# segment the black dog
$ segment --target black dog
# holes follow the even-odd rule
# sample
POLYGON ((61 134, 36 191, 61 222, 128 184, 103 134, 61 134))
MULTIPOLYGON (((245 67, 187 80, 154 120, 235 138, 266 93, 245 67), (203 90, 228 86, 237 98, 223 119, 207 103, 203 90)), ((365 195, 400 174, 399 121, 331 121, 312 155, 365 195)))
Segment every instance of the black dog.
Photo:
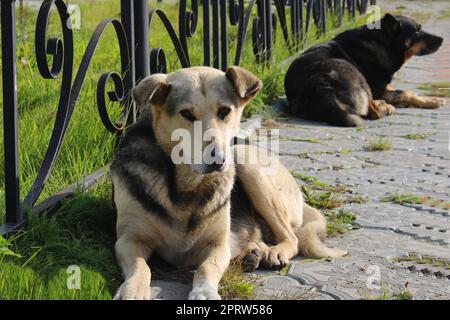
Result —
POLYGON ((342 33, 329 42, 315 46, 305 52, 292 63, 285 77, 285 89, 289 104, 289 111, 294 115, 339 126, 357 126, 363 123, 363 118, 376 119, 389 115, 395 111, 394 106, 399 107, 439 108, 443 103, 443 99, 418 97, 414 92, 389 90, 388 86, 394 75, 406 61, 415 55, 421 56, 436 52, 442 44, 443 39, 423 31, 420 24, 409 18, 387 14, 380 21, 381 28, 371 30, 366 26, 350 30, 342 33))

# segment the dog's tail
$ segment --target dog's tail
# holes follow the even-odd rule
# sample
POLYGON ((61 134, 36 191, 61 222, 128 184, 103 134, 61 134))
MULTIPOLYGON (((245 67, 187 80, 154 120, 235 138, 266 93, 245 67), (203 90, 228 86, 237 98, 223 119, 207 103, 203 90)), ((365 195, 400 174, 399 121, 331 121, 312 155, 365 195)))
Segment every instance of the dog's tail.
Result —
POLYGON ((359 115, 353 114, 348 113, 340 109, 333 109, 333 111, 330 117, 329 123, 336 126, 349 127, 356 127, 361 126, 364 122, 364 121, 359 115))
POLYGON ((303 217, 304 221, 302 227, 295 229, 295 232, 298 238, 298 253, 308 257, 315 258, 340 257, 347 255, 347 251, 335 248, 328 248, 322 241, 326 236, 326 229, 327 223, 325 217, 317 210, 311 207, 305 203, 303 209, 304 207, 303 217))
POLYGON ((347 127, 357 127, 362 125, 365 121, 359 115, 350 113, 344 110, 345 106, 340 100, 334 97, 334 103, 331 103, 328 110, 329 114, 328 115, 329 123, 333 125, 347 127))
POLYGON ((322 92, 321 96, 317 95, 314 101, 307 103, 314 104, 314 107, 309 109, 309 112, 303 113, 299 113, 298 109, 300 109, 295 101, 289 103, 289 109, 294 115, 311 119, 317 121, 324 121, 334 126, 347 127, 357 127, 363 125, 364 119, 360 116, 347 111, 352 109, 346 104, 338 99, 335 93, 322 92))

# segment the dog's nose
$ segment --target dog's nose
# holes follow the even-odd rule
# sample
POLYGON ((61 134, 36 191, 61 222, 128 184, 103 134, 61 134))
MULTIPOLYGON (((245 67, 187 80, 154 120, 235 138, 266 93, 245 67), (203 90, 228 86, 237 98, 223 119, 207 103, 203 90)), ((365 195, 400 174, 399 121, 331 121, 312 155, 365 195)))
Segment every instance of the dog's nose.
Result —
POLYGON ((440 48, 443 43, 444 39, 441 37, 437 37, 437 36, 431 41, 430 45, 433 47, 435 47, 440 48))
POLYGON ((226 167, 226 160, 223 154, 216 154, 215 150, 212 150, 211 155, 214 160, 213 161, 209 166, 212 171, 216 171, 223 172, 225 167, 226 167))
POLYGON ((441 48, 443 42, 443 38, 439 37, 435 37, 431 43, 429 45, 429 49, 431 52, 429 53, 433 53, 437 51, 441 48))
POLYGON ((222 163, 214 163, 210 165, 209 166, 211 171, 215 171, 222 172, 223 170, 224 164, 222 163))

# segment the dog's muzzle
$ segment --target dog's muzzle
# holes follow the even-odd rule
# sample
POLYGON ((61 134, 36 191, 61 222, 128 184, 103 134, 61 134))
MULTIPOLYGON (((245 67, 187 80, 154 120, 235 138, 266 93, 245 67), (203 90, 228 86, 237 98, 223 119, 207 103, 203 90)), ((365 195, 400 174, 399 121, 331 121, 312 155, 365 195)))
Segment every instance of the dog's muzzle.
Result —
POLYGON ((426 44, 426 46, 416 55, 421 56, 432 54, 438 51, 442 45, 444 39, 441 37, 430 34, 423 32, 423 40, 426 44))
POLYGON ((211 155, 214 159, 213 163, 207 165, 210 171, 213 172, 225 172, 228 168, 229 166, 226 155, 222 153, 218 154, 217 155, 214 149, 211 154, 211 155))
POLYGON ((201 164, 196 164, 193 168, 196 173, 203 174, 209 174, 215 172, 226 172, 230 166, 230 161, 231 157, 226 155, 222 153, 218 154, 213 150, 211 153, 212 161, 211 163, 207 163, 205 162, 201 164))

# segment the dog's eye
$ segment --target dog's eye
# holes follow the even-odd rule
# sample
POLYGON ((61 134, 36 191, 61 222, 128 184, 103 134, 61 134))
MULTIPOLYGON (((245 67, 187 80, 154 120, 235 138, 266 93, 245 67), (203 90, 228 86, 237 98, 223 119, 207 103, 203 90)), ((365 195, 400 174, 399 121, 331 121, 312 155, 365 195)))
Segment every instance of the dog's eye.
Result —
POLYGON ((190 110, 184 109, 186 110, 181 110, 180 113, 184 118, 191 122, 193 122, 197 119, 195 117, 190 110))
POLYGON ((229 113, 230 113, 231 109, 232 108, 226 107, 220 107, 217 114, 220 119, 223 120, 224 120, 229 113))

